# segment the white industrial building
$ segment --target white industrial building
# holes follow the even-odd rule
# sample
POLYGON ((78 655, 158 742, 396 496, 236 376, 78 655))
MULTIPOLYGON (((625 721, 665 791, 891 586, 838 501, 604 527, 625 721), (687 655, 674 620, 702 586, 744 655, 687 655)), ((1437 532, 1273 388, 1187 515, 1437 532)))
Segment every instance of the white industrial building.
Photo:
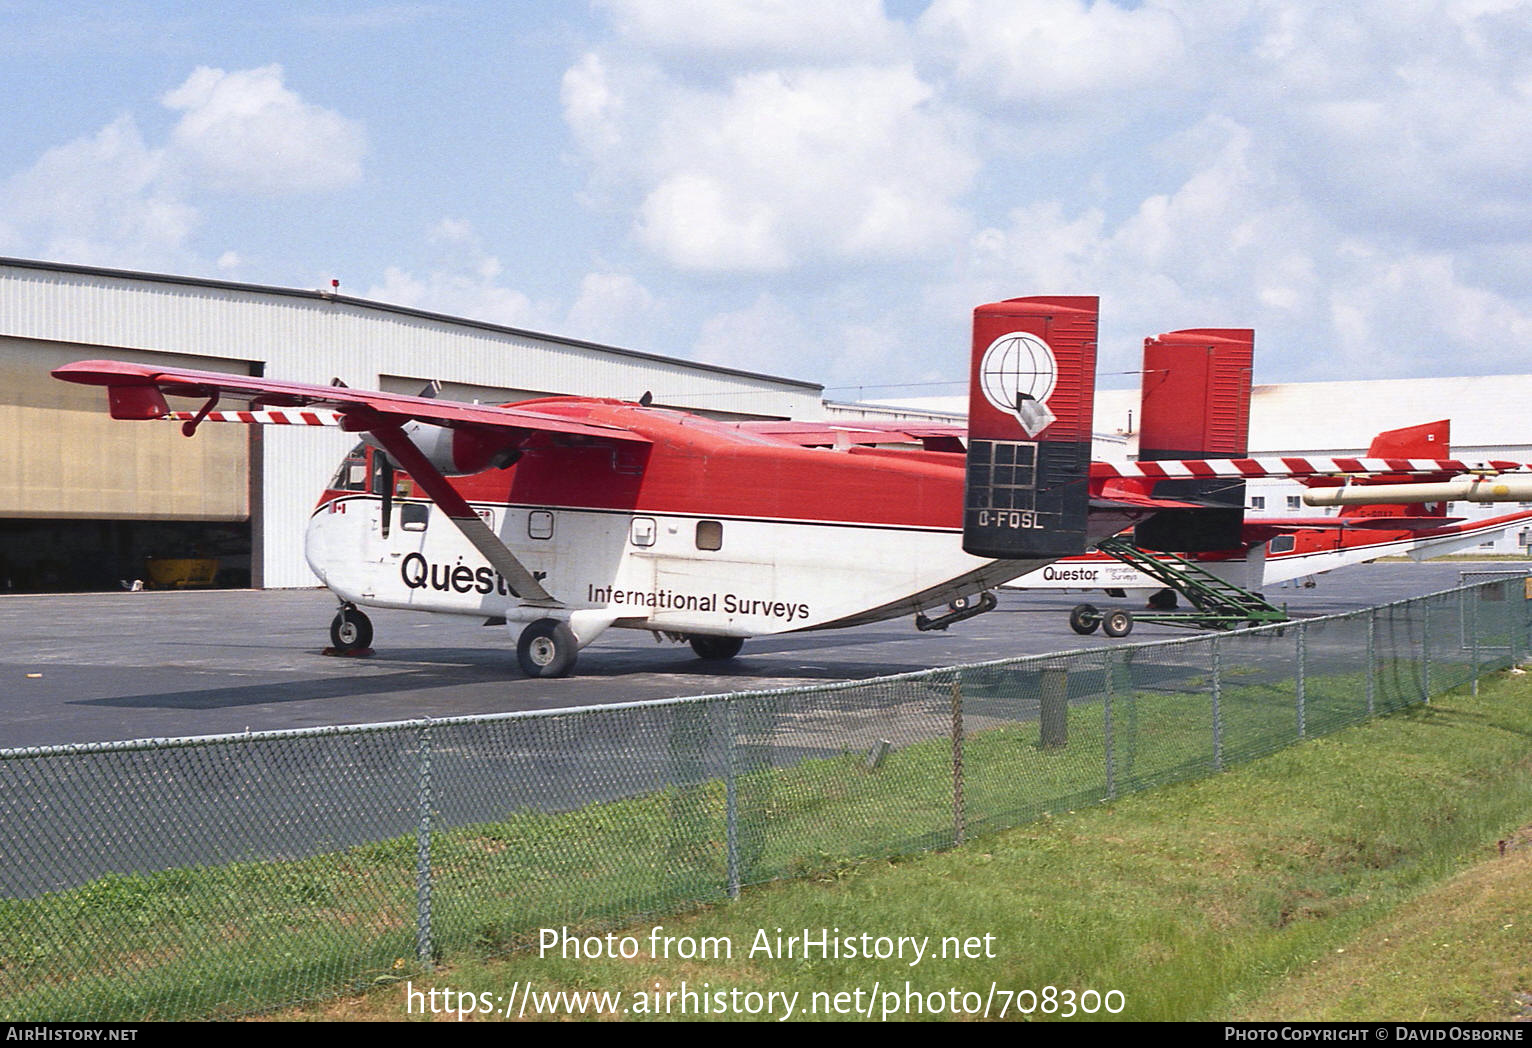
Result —
MULTIPOLYGON (((1347 381, 1255 385, 1251 393, 1249 451, 1251 457, 1284 456, 1345 457, 1363 455, 1378 432, 1450 419, 1452 457, 1473 461, 1500 460, 1532 463, 1532 422, 1525 407, 1532 402, 1532 375, 1347 381)), ((1123 461, 1136 457, 1140 400, 1139 390, 1096 390, 1094 411, 1095 453, 1098 458, 1123 461)), ((1248 480, 1246 509, 1250 517, 1334 516, 1337 510, 1311 508, 1302 503, 1303 485, 1291 480, 1248 480)), ((967 395, 904 400, 885 407, 895 415, 918 414, 961 421, 967 409, 967 395)), ((1521 525, 1478 547, 1478 554, 1526 554, 1532 551, 1532 529, 1521 525)), ((1532 508, 1532 503, 1455 503, 1449 505, 1448 514, 1474 521, 1532 508)), ((884 405, 830 405, 831 411, 865 417, 879 414, 884 405)))
POLYGON ((376 303, 336 294, 0 258, 0 570, 0 590, 99 589, 142 574, 143 558, 218 557, 225 582, 268 587, 316 586, 302 555, 302 533, 317 496, 356 437, 333 430, 206 424, 188 441, 173 423, 113 421, 107 416, 105 390, 56 381, 48 372, 64 363, 85 359, 117 359, 324 384, 337 377, 353 387, 417 394, 429 381, 441 380, 445 397, 498 403, 544 395, 569 394, 637 398, 650 391, 656 404, 690 409, 721 417, 822 418, 822 386, 376 303))

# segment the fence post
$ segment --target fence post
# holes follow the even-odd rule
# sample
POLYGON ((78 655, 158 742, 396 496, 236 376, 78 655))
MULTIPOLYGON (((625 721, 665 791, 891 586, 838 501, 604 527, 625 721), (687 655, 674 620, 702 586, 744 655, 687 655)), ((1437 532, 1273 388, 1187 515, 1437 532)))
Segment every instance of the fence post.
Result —
POLYGON ((1375 606, 1369 611, 1367 623, 1367 637, 1366 700, 1366 709, 1369 717, 1375 715, 1376 673, 1376 630, 1377 610, 1375 606))
POLYGON ((1519 585, 1507 585, 1506 602, 1510 619, 1510 631, 1511 661, 1513 666, 1521 665, 1523 642, 1527 629, 1526 611, 1528 607, 1528 588, 1530 584, 1527 576, 1517 581, 1519 585))
POLYGON ((963 843, 965 835, 965 822, 963 784, 963 726, 961 678, 960 674, 954 677, 951 694, 952 722, 953 794, 954 845, 958 846, 963 843))
POLYGON ((1479 692, 1480 660, 1479 635, 1479 613, 1481 588, 1477 586, 1468 592, 1471 603, 1471 631, 1472 671, 1471 694, 1476 697, 1479 692))
POLYGON ((416 938, 417 958, 426 972, 434 969, 432 938, 431 889, 431 835, 432 809, 431 772, 431 723, 428 718, 421 726, 419 746, 419 767, 417 789, 417 919, 416 938))
POLYGON ((1115 669, 1114 648, 1105 648, 1104 726, 1104 736, 1106 791, 1107 799, 1115 799, 1116 795, 1113 727, 1113 703, 1115 688, 1115 669))
POLYGON ((1220 637, 1216 635, 1210 638, 1211 660, 1212 737, 1214 771, 1223 771, 1222 748, 1223 725, 1221 711, 1221 652, 1220 637))
POLYGON ((1297 732, 1299 740, 1306 739, 1306 696, 1305 692, 1306 682, 1306 624, 1300 622, 1297 627, 1296 644, 1297 665, 1296 686, 1297 732))
POLYGON ((1431 603, 1430 598, 1422 598, 1420 602, 1423 608, 1422 643, 1422 703, 1429 704, 1431 695, 1430 678, 1431 603))
POLYGON ((1059 749, 1068 745, 1068 669, 1066 663, 1052 662, 1042 665, 1039 675, 1040 703, 1039 719, 1040 729, 1039 745, 1043 750, 1059 749))
POLYGON ((1509 581, 1500 583, 1500 606, 1502 610, 1499 617, 1506 636, 1508 668, 1518 664, 1517 630, 1516 625, 1519 621, 1519 616, 1514 614, 1514 588, 1509 581))
POLYGON ((726 786, 726 862, 727 892, 730 899, 739 898, 741 879, 738 828, 737 741, 735 705, 734 700, 725 700, 726 786))

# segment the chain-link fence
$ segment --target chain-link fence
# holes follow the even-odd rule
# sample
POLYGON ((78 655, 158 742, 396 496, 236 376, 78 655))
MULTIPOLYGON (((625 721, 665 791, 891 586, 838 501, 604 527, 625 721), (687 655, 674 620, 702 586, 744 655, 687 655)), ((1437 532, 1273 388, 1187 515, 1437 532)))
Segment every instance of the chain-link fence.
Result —
POLYGON ((590 929, 730 897, 749 884, 822 870, 844 860, 926 850, 1154 785, 1194 778, 1472 682, 1523 657, 1532 623, 1524 579, 1501 579, 1356 613, 1243 632, 993 662, 847 684, 584 709, 292 732, 0 751, 0 1019, 122 1019, 228 1015, 264 1009, 419 971, 444 955, 506 951, 534 942, 542 927, 590 929))

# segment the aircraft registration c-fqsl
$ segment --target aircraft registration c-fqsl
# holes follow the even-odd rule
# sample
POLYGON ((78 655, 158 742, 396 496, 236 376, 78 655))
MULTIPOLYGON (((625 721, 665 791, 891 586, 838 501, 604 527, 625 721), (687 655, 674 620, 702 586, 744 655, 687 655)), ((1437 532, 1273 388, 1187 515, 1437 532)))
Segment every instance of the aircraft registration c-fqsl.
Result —
MULTIPOLYGON (((343 603, 330 630, 336 649, 361 650, 371 645, 372 627, 359 605, 504 619, 518 630, 518 660, 529 677, 569 674, 578 651, 610 627, 636 628, 686 641, 702 659, 732 658, 747 637, 850 626, 912 614, 927 629, 994 607, 986 591, 1159 513, 1197 507, 1193 501, 1155 498, 1152 475, 1124 485, 1132 465, 1093 470, 1090 458, 1098 305, 1095 297, 1033 297, 994 303, 975 309, 968 427, 717 421, 686 413, 607 399, 557 397, 496 406, 109 361, 75 362, 52 372, 60 380, 105 386, 112 418, 178 419, 189 437, 205 421, 336 426, 363 435, 311 515, 305 543, 309 565, 343 603), (983 593, 978 605, 930 621, 921 611, 983 593), (203 399, 196 412, 171 412, 166 396, 203 399), (215 411, 223 397, 249 401, 249 410, 215 411)), ((1461 463, 1352 460, 1303 468, 1338 474, 1468 471, 1461 463)), ((1227 461, 1183 463, 1193 477, 1231 468, 1227 461)), ((1235 459, 1267 475, 1286 466, 1235 459)))

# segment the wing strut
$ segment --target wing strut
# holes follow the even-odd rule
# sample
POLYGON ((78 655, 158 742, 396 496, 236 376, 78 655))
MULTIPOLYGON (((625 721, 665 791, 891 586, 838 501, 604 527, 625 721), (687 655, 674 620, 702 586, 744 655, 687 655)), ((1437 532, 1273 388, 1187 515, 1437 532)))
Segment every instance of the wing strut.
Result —
POLYGON ((397 425, 386 421, 373 412, 364 409, 346 411, 344 427, 348 429, 366 429, 398 465, 405 469, 470 542, 505 579, 513 594, 523 600, 560 603, 545 590, 541 583, 513 554, 397 425))

